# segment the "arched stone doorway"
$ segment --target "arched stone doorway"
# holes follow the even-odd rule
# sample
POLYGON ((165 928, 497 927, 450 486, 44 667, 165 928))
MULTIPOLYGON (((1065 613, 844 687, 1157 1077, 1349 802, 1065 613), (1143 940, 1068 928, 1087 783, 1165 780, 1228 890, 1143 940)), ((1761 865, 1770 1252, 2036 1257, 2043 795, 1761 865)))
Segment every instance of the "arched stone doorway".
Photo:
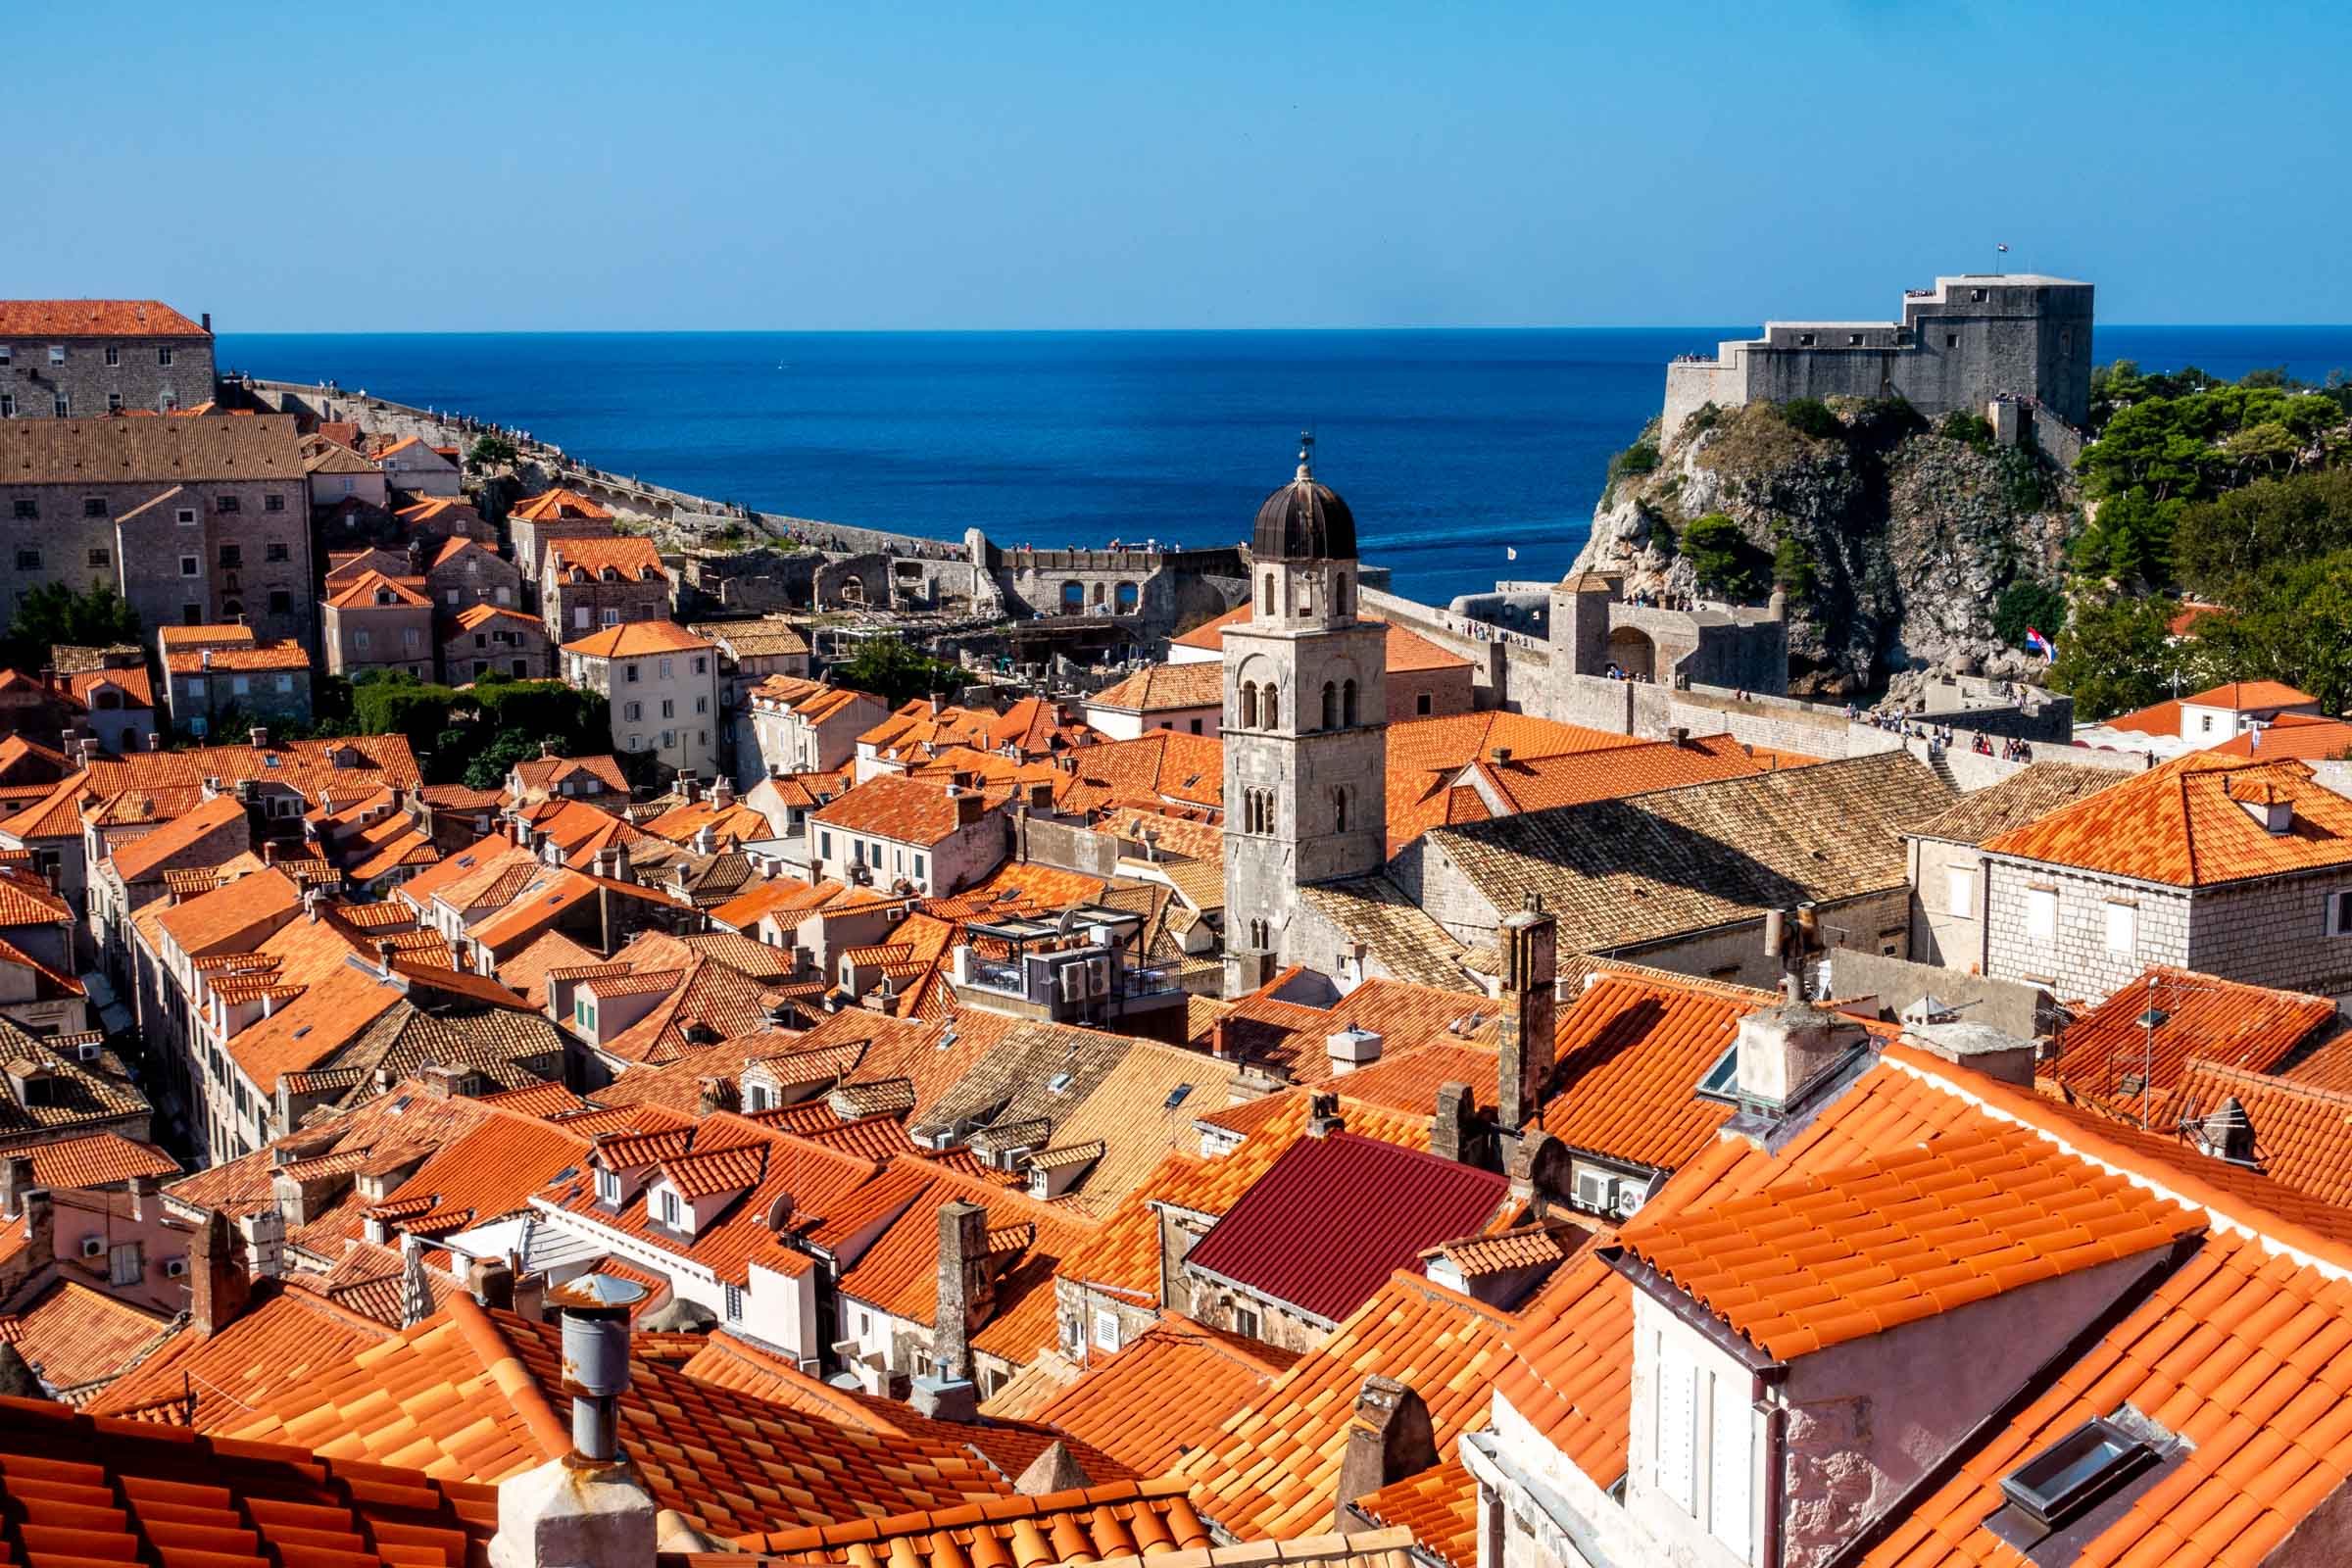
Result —
POLYGON ((1654 679, 1656 656, 1653 642, 1647 634, 1636 627, 1620 626, 1610 631, 1607 647, 1607 659, 1620 674, 1629 679, 1654 679))

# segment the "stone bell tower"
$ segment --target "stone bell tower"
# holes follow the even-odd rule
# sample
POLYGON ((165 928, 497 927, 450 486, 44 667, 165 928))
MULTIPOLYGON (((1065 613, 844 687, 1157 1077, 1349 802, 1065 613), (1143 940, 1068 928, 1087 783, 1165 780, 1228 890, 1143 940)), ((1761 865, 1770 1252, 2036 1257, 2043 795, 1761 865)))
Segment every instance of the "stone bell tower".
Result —
POLYGON ((1223 654, 1224 848, 1227 884, 1225 930, 1231 990, 1283 955, 1284 935, 1299 885, 1372 873, 1385 863, 1386 628, 1358 618, 1358 567, 1353 518, 1345 501, 1311 476, 1311 438, 1303 438, 1296 476, 1258 509, 1251 544, 1252 614, 1225 631, 1223 654))

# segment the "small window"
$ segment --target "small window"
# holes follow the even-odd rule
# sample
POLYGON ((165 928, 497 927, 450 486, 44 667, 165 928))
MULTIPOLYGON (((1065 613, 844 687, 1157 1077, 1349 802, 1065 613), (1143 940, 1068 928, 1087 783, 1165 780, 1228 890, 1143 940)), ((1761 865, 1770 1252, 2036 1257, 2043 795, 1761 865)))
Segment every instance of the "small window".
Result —
POLYGON ((662 1224, 674 1227, 679 1223, 680 1211, 679 1196, 675 1190, 664 1188, 661 1195, 661 1204, 662 1224))
POLYGON ((281 494, 272 493, 265 497, 264 507, 265 513, 283 513, 285 509, 285 497, 281 494))
POLYGON ((123 405, 122 396, 118 392, 110 391, 107 395, 107 407, 110 415, 120 413, 123 405))
POLYGON ((268 610, 273 616, 291 613, 291 590, 270 590, 268 597, 268 610))
POLYGON ((731 1322, 740 1321, 743 1314, 743 1293, 740 1287, 728 1283, 723 1289, 724 1317, 731 1322))
POLYGON ((19 571, 39 571, 42 566, 42 554, 37 548, 20 548, 16 554, 16 564, 19 571))
POLYGON ((2001 1490, 2010 1502, 2047 1529, 2060 1527, 2111 1494, 2156 1459, 2155 1449, 2110 1419, 2093 1418, 2001 1480, 2001 1490))
POLYGON ((109 515, 109 510, 105 497, 84 497, 82 505, 82 516, 102 518, 109 515))
POLYGON ((91 567, 100 568, 111 567, 111 549, 95 548, 87 551, 87 563, 91 567))
POLYGON ((109 1250, 110 1269, 109 1273, 110 1283, 119 1287, 134 1286, 140 1283, 143 1273, 140 1245, 134 1241, 113 1245, 109 1250))
POLYGON ((240 568, 242 564, 241 547, 234 544, 225 544, 220 547, 219 556, 219 564, 224 568, 240 568))
POLYGON ((16 399, 13 394, 0 394, 0 418, 12 418, 16 416, 17 411, 16 399))
POLYGON ((1987 299, 1987 291, 1983 288, 1972 289, 1972 303, 1984 303, 1987 299))
POLYGON ((13 505, 13 516, 18 519, 37 519, 39 514, 37 500, 32 498, 21 497, 15 499, 13 505))
POLYGON ((1848 346, 1862 346, 1864 342, 1864 336, 1860 333, 1851 333, 1848 337, 1848 346))
POLYGON ((1415 695, 1415 713, 1420 716, 1430 716, 1434 710, 1433 694, 1424 692, 1415 695))
POLYGON ((119 367, 121 363, 121 351, 119 345, 108 344, 103 351, 104 364, 109 367, 119 367))
POLYGON ((180 559, 180 574, 184 577, 197 577, 200 573, 200 559, 192 555, 183 555, 180 559))
POLYGON ((619 1173, 610 1170, 598 1170, 596 1178, 597 1196, 599 1200, 610 1205, 617 1205, 621 1200, 621 1183, 619 1173))
POLYGON ((157 353, 157 363, 159 367, 169 368, 173 365, 173 349, 170 346, 159 346, 157 353))
POLYGON ((1107 1309, 1098 1309, 1095 1314, 1094 1327, 1094 1340, 1096 1347, 1115 1352, 1120 1347, 1119 1317, 1115 1311, 1107 1309))
POLYGON ((2029 939, 2039 942, 2055 941, 2057 933, 2058 895, 2054 888, 2037 888, 2027 891, 2027 934, 2029 939))
POLYGON ((2133 906, 2118 903, 2110 903, 2105 906, 2105 944, 2108 952, 2129 956, 2135 952, 2137 911, 2133 906))
POLYGON ((1968 867, 1952 867, 1947 869, 1947 913, 1955 917, 1972 918, 1975 911, 1975 871, 1968 867))
POLYGON ((1233 1312, 1233 1332, 1245 1338, 1257 1339, 1260 1334, 1260 1319, 1257 1311, 1248 1308, 1236 1307, 1233 1312))
POLYGON ((2352 891, 2340 891, 2328 894, 2326 904, 2327 913, 2326 934, 2329 936, 2352 936, 2352 891))
POLYGON ((1955 332, 1947 332, 1944 336, 1944 348, 1949 349, 1956 349, 1959 345, 1959 335, 1955 332))
POLYGON ((271 541, 265 546, 265 560, 270 563, 286 563, 289 559, 289 545, 283 541, 271 541))
POLYGON ((1800 346, 1814 346, 1816 341, 1815 333, 1799 333, 1798 342, 1800 346))
POLYGON ((67 351, 65 345, 51 345, 48 349, 48 363, 52 366, 62 366, 67 363, 67 351))
POLYGON ((233 514, 241 512, 241 501, 238 496, 231 494, 221 494, 216 498, 216 513, 221 514, 233 514))

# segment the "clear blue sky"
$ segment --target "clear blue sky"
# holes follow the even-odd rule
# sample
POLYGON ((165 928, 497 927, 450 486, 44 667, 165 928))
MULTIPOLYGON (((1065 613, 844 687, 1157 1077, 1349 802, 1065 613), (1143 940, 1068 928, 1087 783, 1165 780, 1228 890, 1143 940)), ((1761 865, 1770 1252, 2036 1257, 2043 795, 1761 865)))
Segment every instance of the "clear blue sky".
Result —
POLYGON ((348 10, 146 4, 34 4, 10 10, 23 133, 1 178, 0 294, 164 297, 229 331, 1668 324, 1891 314, 1904 286, 2008 260, 2098 282, 2101 319, 2118 322, 2352 320, 2345 78, 2352 62, 2352 8, 2083 4, 1608 5, 1245 4, 477 4, 348 10))

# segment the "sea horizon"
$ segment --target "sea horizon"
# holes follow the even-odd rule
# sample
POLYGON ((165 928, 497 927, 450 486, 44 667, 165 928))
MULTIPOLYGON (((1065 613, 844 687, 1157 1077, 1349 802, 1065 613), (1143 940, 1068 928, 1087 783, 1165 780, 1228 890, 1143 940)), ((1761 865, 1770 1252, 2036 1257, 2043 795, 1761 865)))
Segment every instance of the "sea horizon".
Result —
MULTIPOLYGON (((1389 567, 1396 592, 1438 605, 1504 578, 1558 578, 1584 543, 1609 462, 1659 410, 1667 361, 1760 329, 1744 326, 533 330, 219 334, 220 368, 340 387, 524 428, 592 465, 775 514, 955 539, 975 525, 1002 545, 1228 544, 1245 536, 1259 501, 1292 473, 1299 432, 1315 432, 1317 474, 1350 501, 1365 561, 1389 567)), ((2352 325, 2100 325, 2093 357, 2172 369, 2190 363, 2228 378, 2274 365, 2314 382, 2352 363, 2352 325)))

